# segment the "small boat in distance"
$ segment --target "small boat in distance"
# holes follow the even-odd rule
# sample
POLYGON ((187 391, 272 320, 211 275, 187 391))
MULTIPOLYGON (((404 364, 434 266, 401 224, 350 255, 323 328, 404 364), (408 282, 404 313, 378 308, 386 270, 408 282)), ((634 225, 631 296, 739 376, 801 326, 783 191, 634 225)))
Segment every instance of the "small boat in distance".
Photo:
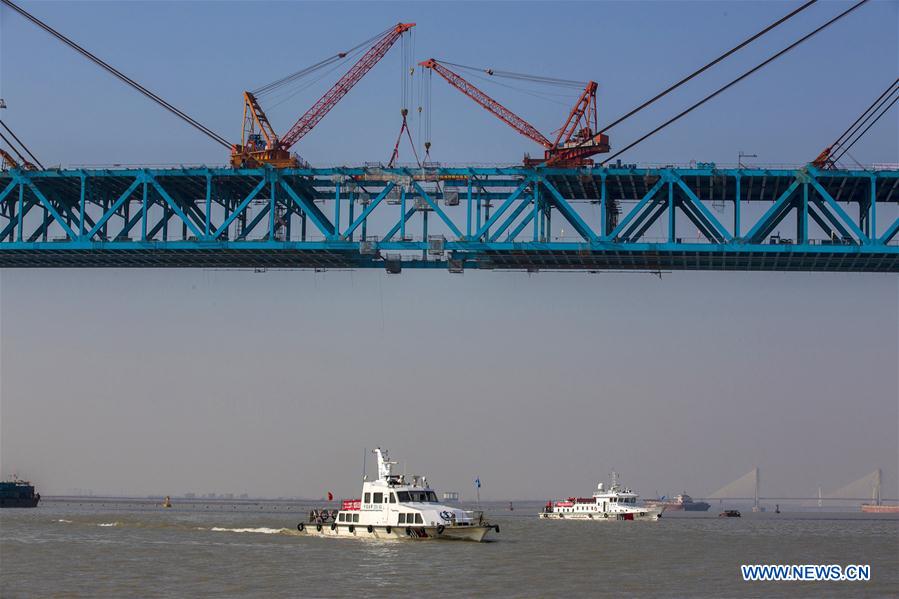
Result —
POLYGON ((648 499, 644 500, 645 505, 664 506, 665 511, 706 511, 710 508, 710 504, 704 501, 695 501, 686 493, 681 494, 669 499, 663 496, 655 499, 648 499))
POLYGON ((170 496, 165 496, 165 497, 162 504, 160 505, 164 508, 171 508, 172 504, 170 496))
POLYGON ((499 534, 499 526, 485 521, 482 511, 467 511, 439 503, 435 491, 430 488, 425 477, 416 475, 394 474, 393 467, 396 463, 388 459, 387 451, 379 448, 372 451, 378 456, 378 478, 373 481, 364 480, 361 499, 344 500, 340 510, 312 510, 307 521, 297 524, 297 530, 307 535, 383 539, 425 539, 482 541, 491 529, 499 534))
POLYGON ((604 489, 604 484, 600 482, 591 498, 571 497, 561 501, 550 501, 538 515, 542 519, 558 519, 612 521, 624 520, 629 521, 654 521, 660 518, 665 508, 661 506, 645 505, 638 503, 638 495, 627 488, 619 485, 617 473, 613 471, 611 484, 608 490, 604 489))
POLYGON ((739 510, 726 510, 719 513, 719 518, 740 518, 741 514, 739 510))
POLYGON ((40 494, 35 492, 34 486, 30 482, 19 479, 14 476, 11 480, 0 482, 0 508, 32 508, 36 507, 40 501, 40 494))

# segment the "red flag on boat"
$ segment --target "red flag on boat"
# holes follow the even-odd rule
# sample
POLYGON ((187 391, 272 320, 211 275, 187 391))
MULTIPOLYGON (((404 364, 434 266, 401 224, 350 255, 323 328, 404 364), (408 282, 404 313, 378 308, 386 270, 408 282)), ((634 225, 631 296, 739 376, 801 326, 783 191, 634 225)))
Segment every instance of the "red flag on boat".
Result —
POLYGON ((327 494, 328 498, 328 501, 332 501, 333 500, 333 496, 332 492, 329 491, 327 494))

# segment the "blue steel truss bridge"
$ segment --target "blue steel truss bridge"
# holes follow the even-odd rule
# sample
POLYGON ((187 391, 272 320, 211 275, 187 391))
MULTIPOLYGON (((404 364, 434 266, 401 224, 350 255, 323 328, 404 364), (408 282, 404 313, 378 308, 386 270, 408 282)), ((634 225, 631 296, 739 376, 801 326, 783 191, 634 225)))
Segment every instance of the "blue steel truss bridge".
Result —
POLYGON ((384 168, 380 166, 288 169, 174 168, 85 169, 0 172, 0 267, 165 267, 325 269, 383 268, 394 274, 405 268, 520 270, 524 271, 691 270, 899 272, 899 170, 821 170, 814 168, 723 168, 701 163, 695 167, 639 168, 632 164, 605 168, 384 168))

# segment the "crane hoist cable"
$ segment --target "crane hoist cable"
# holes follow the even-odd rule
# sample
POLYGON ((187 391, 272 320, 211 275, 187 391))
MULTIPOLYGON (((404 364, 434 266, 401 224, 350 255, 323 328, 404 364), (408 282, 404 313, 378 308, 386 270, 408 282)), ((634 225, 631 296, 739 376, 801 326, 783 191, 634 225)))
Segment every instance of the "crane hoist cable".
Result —
POLYGON ((501 77, 551 85, 581 89, 587 84, 587 81, 572 80, 548 77, 544 76, 527 74, 481 67, 475 67, 452 62, 437 58, 433 59, 442 64, 460 69, 477 72, 482 72, 491 76, 501 77))
MULTIPOLYGON (((0 119, 0 124, 19 145, 35 164, 42 169, 45 168, 35 156, 28 148, 4 122, 0 119)), ((24 162, 28 162, 18 151, 12 143, 11 144, 1 133, 0 136, 9 146, 24 162)))
MULTIPOLYGON (((317 84, 348 63, 354 60, 364 52, 367 48, 357 48, 348 52, 345 57, 335 62, 327 63, 327 69, 320 72, 317 77, 310 80, 304 80, 303 84, 293 87, 286 86, 276 88, 269 92, 263 92, 263 95, 268 97, 267 103, 269 110, 281 106, 317 84)), ((318 73, 320 69, 314 71, 310 71, 318 73)))
POLYGON ((751 75, 769 64, 846 16, 869 1, 867 0, 859 0, 857 3, 829 20, 822 25, 805 35, 731 81, 708 95, 649 132, 602 161, 605 164, 668 126, 751 75))
POLYGON ((137 82, 127 76, 101 59, 9 0, 0 0, 4 4, 51 35, 70 47, 133 88, 183 120, 221 145, 230 148, 231 144, 224 138, 137 82))
MULTIPOLYGON (((834 142, 827 147, 812 161, 812 165, 822 169, 831 166, 846 152, 841 151, 844 147, 873 116, 889 101, 891 97, 899 91, 899 78, 893 80, 884 92, 871 104, 863 112, 834 142)), ((857 142, 860 137, 866 133, 874 123, 870 123, 855 140, 850 143, 846 150, 857 142)), ((875 123, 891 107, 895 99, 874 119, 875 123)))
POLYGON ((368 39, 345 51, 339 52, 314 64, 309 66, 252 90, 253 95, 258 96, 263 96, 283 86, 293 82, 330 65, 334 63, 345 59, 350 55, 364 47, 368 47, 376 40, 387 34, 393 28, 387 28, 368 39))
POLYGON ((735 53, 817 2, 817 0, 808 0, 807 2, 748 38, 739 44, 667 88, 619 118, 599 130, 605 132, 646 108, 660 99, 735 53))

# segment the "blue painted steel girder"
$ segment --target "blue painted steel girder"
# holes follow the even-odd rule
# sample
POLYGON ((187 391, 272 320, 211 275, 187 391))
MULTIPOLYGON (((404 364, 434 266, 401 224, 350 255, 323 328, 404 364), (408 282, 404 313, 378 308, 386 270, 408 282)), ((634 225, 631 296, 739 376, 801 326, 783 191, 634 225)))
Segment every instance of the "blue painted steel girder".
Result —
POLYGON ((193 267, 380 268, 389 262, 411 268, 583 269, 899 271, 899 171, 819 171, 810 166, 804 169, 626 168, 557 169, 497 168, 374 169, 368 168, 293 169, 230 169, 212 168, 13 171, 0 173, 0 267, 154 266, 193 267), (796 231, 795 238, 782 236, 783 231, 796 231))

